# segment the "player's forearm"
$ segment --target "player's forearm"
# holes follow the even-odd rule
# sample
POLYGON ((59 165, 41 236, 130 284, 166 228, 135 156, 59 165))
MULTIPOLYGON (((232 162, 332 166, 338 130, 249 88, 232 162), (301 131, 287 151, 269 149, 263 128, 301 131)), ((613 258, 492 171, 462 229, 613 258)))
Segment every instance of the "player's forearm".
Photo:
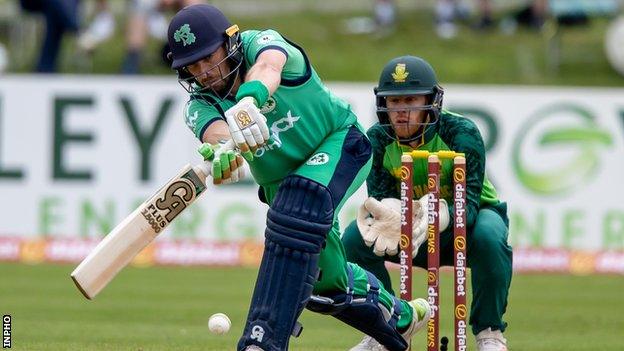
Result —
POLYGON ((286 55, 281 51, 269 49, 261 53, 258 57, 256 62, 249 70, 245 78, 245 83, 239 89, 235 98, 239 101, 244 97, 248 96, 254 98, 258 106, 262 106, 266 101, 278 88, 280 84, 282 71, 287 59, 286 55))
POLYGON ((269 96, 275 92, 279 86, 281 81, 281 69, 275 66, 265 62, 258 62, 252 67, 246 76, 245 81, 247 82, 256 80, 261 82, 269 91, 269 96))
POLYGON ((217 120, 209 125, 204 132, 202 136, 202 142, 205 143, 215 144, 231 139, 231 136, 226 122, 222 120, 217 120))

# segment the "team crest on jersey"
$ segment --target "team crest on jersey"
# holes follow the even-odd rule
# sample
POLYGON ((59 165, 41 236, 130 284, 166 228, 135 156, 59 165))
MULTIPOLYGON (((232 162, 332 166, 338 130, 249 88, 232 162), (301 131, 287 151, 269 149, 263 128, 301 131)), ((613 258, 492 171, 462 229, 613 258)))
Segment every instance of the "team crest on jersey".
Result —
POLYGON ((274 40, 275 38, 274 36, 269 34, 266 34, 262 36, 257 40, 257 44, 262 45, 264 45, 274 40))
POLYGON ((329 162, 329 156, 327 153, 322 152, 318 153, 317 153, 311 157, 310 158, 306 163, 306 165, 316 166, 325 164, 329 162))
POLYGON ((395 68, 394 74, 393 72, 392 75, 394 82, 398 83, 402 83, 405 82, 406 78, 408 77, 409 73, 406 69, 406 64, 402 63, 398 63, 395 68))
POLYGON ((269 113, 273 111, 276 107, 276 100, 271 97, 269 97, 269 98, 261 108, 260 107, 260 112, 263 114, 269 113))

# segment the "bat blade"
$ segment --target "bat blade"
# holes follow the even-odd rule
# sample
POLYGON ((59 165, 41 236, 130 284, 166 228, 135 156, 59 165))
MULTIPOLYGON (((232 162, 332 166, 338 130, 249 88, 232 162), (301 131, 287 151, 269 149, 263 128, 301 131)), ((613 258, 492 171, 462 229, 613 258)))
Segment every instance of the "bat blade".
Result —
POLYGON ((187 164, 182 170, 113 229, 90 253, 71 274, 72 279, 78 288, 87 299, 92 299, 126 266, 131 262, 133 258, 159 235, 174 219, 197 199, 206 190, 205 181, 207 172, 200 167, 193 167, 187 164))

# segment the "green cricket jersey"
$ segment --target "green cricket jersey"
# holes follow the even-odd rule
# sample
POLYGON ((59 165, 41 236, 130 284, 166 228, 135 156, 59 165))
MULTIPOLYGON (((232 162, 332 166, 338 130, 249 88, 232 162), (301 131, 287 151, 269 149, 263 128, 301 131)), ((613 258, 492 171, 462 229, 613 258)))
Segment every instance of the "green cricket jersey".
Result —
MULTIPOLYGON (((452 112, 442 110, 438 124, 427 128, 424 138, 424 143, 415 149, 431 151, 448 150, 466 153, 467 218, 469 228, 473 225, 480 207, 499 204, 499 199, 495 189, 488 179, 485 170, 485 149, 481 135, 476 125, 472 121, 452 112)), ((390 127, 377 124, 372 127, 367 132, 373 148, 373 163, 371 172, 367 179, 368 195, 380 200, 384 198, 400 198, 399 186, 400 182, 401 153, 415 150, 409 146, 399 144, 395 138, 391 137, 387 131, 392 132, 390 127)), ((427 159, 415 159, 413 169, 413 199, 419 199, 427 193, 426 181, 428 172, 427 159)), ((444 159, 441 166, 440 187, 440 196, 448 202, 452 217, 452 171, 453 161, 444 159)))
MULTIPOLYGON (((276 49, 286 54, 287 58, 281 77, 281 84, 260 110, 266 116, 271 135, 271 142, 255 152, 254 160, 249 163, 251 171, 256 181, 261 185, 272 183, 281 180, 309 158, 325 138, 334 132, 351 125, 357 125, 356 117, 347 103, 333 95, 324 85, 312 67, 302 49, 284 38, 274 30, 249 30, 241 33, 244 57, 243 72, 253 66, 259 54, 268 49, 276 49)), ((220 119, 224 120, 223 113, 235 104, 234 98, 219 102, 215 97, 205 93, 204 98, 215 103, 211 106, 198 96, 191 96, 184 113, 187 125, 199 139, 211 122, 220 119)))

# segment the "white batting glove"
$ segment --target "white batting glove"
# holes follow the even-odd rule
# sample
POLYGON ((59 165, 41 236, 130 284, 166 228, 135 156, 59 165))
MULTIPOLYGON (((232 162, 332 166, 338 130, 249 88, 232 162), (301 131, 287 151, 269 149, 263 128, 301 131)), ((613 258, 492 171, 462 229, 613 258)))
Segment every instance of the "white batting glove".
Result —
POLYGON ((251 97, 244 97, 239 102, 224 113, 226 118, 230 133, 232 137, 243 157, 249 161, 253 158, 253 153, 259 148, 266 144, 270 136, 269 129, 267 125, 265 116, 263 115, 255 104, 255 100, 251 97))
MULTIPOLYGON (((428 217, 428 194, 419 199, 418 201, 414 201, 413 208, 413 225, 412 242, 413 246, 412 255, 415 257, 421 244, 427 239, 428 217)), ((450 221, 447 202, 443 199, 439 199, 439 227, 441 233, 448 227, 450 221)))

